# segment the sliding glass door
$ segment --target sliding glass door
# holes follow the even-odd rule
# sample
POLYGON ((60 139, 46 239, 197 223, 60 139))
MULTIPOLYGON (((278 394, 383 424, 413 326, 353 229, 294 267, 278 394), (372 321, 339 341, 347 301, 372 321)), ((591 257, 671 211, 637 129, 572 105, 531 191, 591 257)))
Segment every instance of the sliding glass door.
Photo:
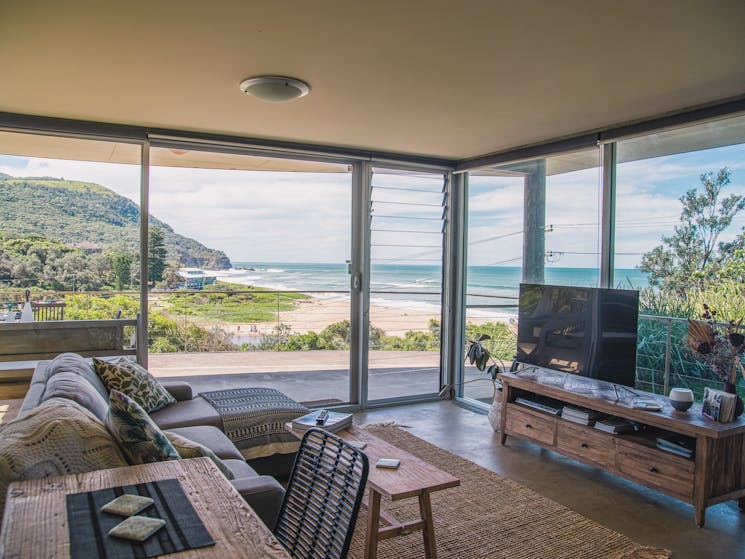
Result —
POLYGON ((351 204, 351 174, 346 166, 167 147, 151 148, 150 191, 150 243, 161 247, 160 262, 151 263, 150 320, 151 353, 149 366, 157 375, 185 377, 197 391, 245 386, 271 386, 312 407, 348 403, 350 399, 350 303, 348 263, 350 258, 351 204))

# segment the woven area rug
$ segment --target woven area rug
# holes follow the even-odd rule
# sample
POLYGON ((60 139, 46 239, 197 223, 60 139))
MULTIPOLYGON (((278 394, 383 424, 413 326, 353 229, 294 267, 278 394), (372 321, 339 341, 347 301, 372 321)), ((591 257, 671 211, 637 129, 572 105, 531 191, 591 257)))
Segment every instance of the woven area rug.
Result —
MULTIPOLYGON (((431 493, 438 558, 445 559, 663 559, 671 556, 670 551, 642 546, 622 535, 591 521, 523 486, 462 458, 426 442, 395 426, 367 426, 366 430, 380 438, 458 477, 462 486, 431 493)), ((421 559, 424 555, 421 531, 409 535, 379 542, 378 559, 421 559)), ((394 503, 384 498, 381 507, 402 521, 418 518, 418 499, 408 499, 394 503)), ((367 511, 362 506, 349 553, 349 559, 363 559, 367 511)))

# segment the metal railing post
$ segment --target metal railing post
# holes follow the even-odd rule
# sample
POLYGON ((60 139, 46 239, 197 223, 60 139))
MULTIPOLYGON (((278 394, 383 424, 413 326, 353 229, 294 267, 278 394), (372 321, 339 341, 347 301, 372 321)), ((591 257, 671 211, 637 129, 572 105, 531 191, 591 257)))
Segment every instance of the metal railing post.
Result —
POLYGON ((664 381, 663 394, 669 394, 670 369, 671 356, 672 342, 671 333, 672 321, 670 317, 667 317, 666 322, 667 326, 666 337, 665 366, 664 375, 664 381))

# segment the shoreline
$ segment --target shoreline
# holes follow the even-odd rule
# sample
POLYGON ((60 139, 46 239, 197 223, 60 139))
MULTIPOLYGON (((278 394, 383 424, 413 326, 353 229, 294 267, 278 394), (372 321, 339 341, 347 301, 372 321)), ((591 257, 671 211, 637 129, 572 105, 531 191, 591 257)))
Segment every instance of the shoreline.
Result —
MULTIPOLYGON (((350 313, 350 304, 345 301, 308 296, 308 298, 297 301, 293 310, 280 312, 276 321, 251 323, 247 322, 237 323, 218 321, 207 321, 203 323, 220 327, 236 338, 258 338, 270 334, 279 324, 289 326, 292 332, 302 334, 312 331, 319 333, 329 325, 349 319, 350 313)), ((382 329, 386 335, 401 337, 408 331, 428 331, 431 319, 439 321, 440 317, 437 312, 382 305, 378 303, 371 303, 369 313, 371 327, 382 329)), ((468 317, 467 323, 482 324, 490 322, 507 322, 507 316, 491 316, 489 317, 468 317)))

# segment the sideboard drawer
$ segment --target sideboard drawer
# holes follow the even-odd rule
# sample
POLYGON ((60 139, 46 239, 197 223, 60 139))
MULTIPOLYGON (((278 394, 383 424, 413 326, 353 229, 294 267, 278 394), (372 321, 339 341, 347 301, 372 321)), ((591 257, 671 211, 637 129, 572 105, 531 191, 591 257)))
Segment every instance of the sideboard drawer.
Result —
POLYGON ((574 425, 565 421, 558 421, 556 442, 558 451, 569 456, 594 463, 606 468, 615 466, 615 459, 616 448, 614 436, 597 431, 593 428, 579 425, 574 425))
POLYGON ((693 498, 693 491, 695 464, 693 460, 689 460, 666 452, 640 446, 627 441, 619 440, 617 449, 618 466, 619 470, 630 477, 646 485, 655 486, 687 499, 693 498))
POLYGON ((556 422, 555 418, 539 412, 531 410, 527 410, 516 404, 508 404, 505 431, 509 434, 518 435, 551 446, 555 445, 555 440, 556 422))

